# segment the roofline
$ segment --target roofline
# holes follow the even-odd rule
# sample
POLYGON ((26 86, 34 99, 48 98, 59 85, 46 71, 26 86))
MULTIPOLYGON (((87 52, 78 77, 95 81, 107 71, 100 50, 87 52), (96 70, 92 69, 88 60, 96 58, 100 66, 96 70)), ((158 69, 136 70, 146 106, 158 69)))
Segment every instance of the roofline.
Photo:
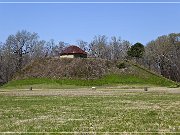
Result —
POLYGON ((86 51, 85 53, 60 53, 60 55, 67 55, 78 54, 82 54, 80 55, 84 54, 82 55, 87 55, 86 51))

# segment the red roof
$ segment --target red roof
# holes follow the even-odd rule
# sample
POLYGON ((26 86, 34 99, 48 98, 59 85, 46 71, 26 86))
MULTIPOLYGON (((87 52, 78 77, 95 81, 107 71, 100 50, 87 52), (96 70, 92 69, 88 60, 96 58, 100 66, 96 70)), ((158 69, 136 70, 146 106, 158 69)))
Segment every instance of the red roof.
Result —
POLYGON ((64 55, 69 54, 88 54, 86 52, 78 47, 73 45, 74 46, 70 46, 64 49, 66 50, 62 51, 61 55, 66 54, 64 55))

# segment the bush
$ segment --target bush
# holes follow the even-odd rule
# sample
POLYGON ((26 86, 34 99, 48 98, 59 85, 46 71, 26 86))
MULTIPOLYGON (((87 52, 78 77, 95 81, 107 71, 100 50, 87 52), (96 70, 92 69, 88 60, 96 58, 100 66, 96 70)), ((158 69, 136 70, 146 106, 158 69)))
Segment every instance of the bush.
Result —
POLYGON ((117 68, 121 69, 126 68, 126 66, 124 62, 117 64, 117 68))

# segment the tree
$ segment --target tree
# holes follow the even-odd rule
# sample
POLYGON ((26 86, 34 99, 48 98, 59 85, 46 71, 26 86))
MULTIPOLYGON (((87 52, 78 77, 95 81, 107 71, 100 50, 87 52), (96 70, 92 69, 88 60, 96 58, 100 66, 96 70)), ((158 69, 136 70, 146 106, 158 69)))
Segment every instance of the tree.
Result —
POLYGON ((37 33, 31 33, 24 30, 20 31, 18 31, 15 35, 11 35, 7 38, 6 42, 0 45, 0 77, 1 81, 3 79, 4 82, 7 82, 12 79, 13 75, 17 72, 21 70, 25 65, 31 62, 31 60, 46 56, 45 55, 45 41, 41 40, 39 40, 39 37, 37 33))
POLYGON ((137 43, 132 46, 131 47, 128 51, 128 53, 127 51, 128 56, 138 58, 142 58, 145 50, 143 45, 141 43, 137 43))
POLYGON ((1 48, 1 58, 0 62, 1 60, 0 64, 1 62, 0 72, 1 80, 3 80, 3 82, 7 82, 11 79, 13 75, 16 71, 16 64, 15 60, 16 62, 14 55, 15 57, 15 55, 12 50, 12 49, 9 45, 5 44, 3 44, 1 48))
MULTIPOLYGON (((30 57, 29 62, 32 60, 43 58, 49 56, 47 55, 51 55, 49 54, 50 50, 49 51, 46 45, 46 41, 42 40, 39 41, 37 41, 35 45, 33 47, 31 52, 29 53, 28 53, 30 57)), ((28 63, 27 61, 26 63, 28 63)))
POLYGON ((88 51, 88 43, 82 40, 78 40, 77 43, 77 44, 82 50, 87 51, 88 51))
POLYGON ((111 37, 110 46, 110 59, 116 60, 120 58, 121 54, 121 44, 122 46, 121 42, 121 38, 111 37))
POLYGON ((95 36, 93 40, 89 45, 89 52, 90 56, 98 58, 106 59, 111 60, 122 60, 127 56, 127 52, 130 46, 131 45, 129 41, 123 40, 120 39, 122 38, 118 38, 114 36, 112 37, 111 38, 109 42, 107 40, 108 38, 104 35, 98 35, 100 36, 95 36))
POLYGON ((54 56, 53 48, 55 47, 55 40, 53 39, 49 40, 51 41, 46 42, 45 49, 45 56, 51 56, 49 57, 54 56))
POLYGON ((3 79, 3 68, 2 55, 2 42, 0 42, 0 86, 2 82, 3 83, 4 82, 3 79))
POLYGON ((17 64, 16 66, 17 70, 18 70, 22 69, 23 61, 23 56, 24 56, 29 53, 33 51, 34 48, 33 47, 38 44, 38 38, 39 38, 37 33, 32 33, 25 31, 27 30, 21 30, 23 31, 19 31, 14 35, 10 35, 7 39, 5 45, 6 46, 10 48, 9 52, 14 53, 17 64))
POLYGON ((114 36, 113 37, 112 36, 109 44, 110 48, 110 54, 111 60, 122 60, 126 57, 128 49, 129 49, 130 45, 129 41, 123 40, 120 39, 122 38, 118 38, 114 36))
POLYGON ((90 53, 91 56, 99 58, 103 58, 105 59, 108 57, 106 57, 108 52, 107 49, 107 43, 108 45, 107 41, 107 37, 104 35, 101 36, 100 34, 99 36, 95 36, 93 40, 89 45, 90 53))
POLYGON ((180 33, 171 33, 171 34, 158 37, 157 39, 152 41, 148 43, 145 49, 146 50, 145 57, 146 64, 144 65, 148 65, 149 68, 159 73, 167 78, 177 81, 180 81, 180 60, 179 62, 180 56, 180 33))

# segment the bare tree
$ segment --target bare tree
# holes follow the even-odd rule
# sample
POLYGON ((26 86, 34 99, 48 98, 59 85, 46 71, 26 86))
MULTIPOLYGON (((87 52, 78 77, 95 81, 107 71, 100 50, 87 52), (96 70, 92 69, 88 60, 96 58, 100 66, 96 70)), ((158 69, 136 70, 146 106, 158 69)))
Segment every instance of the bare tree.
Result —
POLYGON ((50 57, 54 56, 53 52, 53 48, 54 48, 56 44, 55 45, 55 40, 53 39, 49 40, 51 41, 46 42, 45 49, 45 53, 46 55, 44 56, 50 56, 50 57))
POLYGON ((108 39, 104 34, 103 36, 99 35, 100 36, 95 36, 93 40, 89 45, 89 50, 90 50, 89 52, 92 57, 96 57, 105 59, 114 60, 122 60, 126 58, 128 49, 129 49, 131 45, 129 41, 123 40, 120 39, 122 38, 118 38, 114 36, 112 37, 111 38, 109 42, 106 40, 108 39))
POLYGON ((99 58, 106 58, 107 54, 107 37, 104 35, 101 36, 100 34, 99 36, 95 36, 93 40, 89 45, 90 53, 91 56, 99 58))
POLYGON ((31 52, 29 53, 31 53, 30 57, 31 59, 30 60, 38 59, 46 57, 50 54, 47 53, 51 52, 47 49, 46 42, 47 41, 41 40, 39 41, 37 41, 35 45, 33 47, 31 52))
POLYGON ((180 33, 174 34, 176 33, 172 33, 172 34, 161 36, 159 37, 155 40, 148 43, 145 49, 145 54, 146 66, 147 64, 149 68, 154 70, 164 76, 168 78, 176 81, 180 81, 180 60, 179 62, 180 56, 180 33))
POLYGON ((0 85, 4 82, 3 77, 3 64, 2 57, 3 57, 2 54, 3 56, 2 51, 2 42, 0 42, 0 85))
POLYGON ((17 56, 15 57, 17 61, 16 60, 17 64, 16 66, 17 70, 18 70, 22 69, 23 63, 23 56, 29 53, 33 50, 33 47, 37 44, 38 40, 38 34, 36 33, 31 33, 24 30, 20 31, 19 31, 14 35, 10 35, 7 39, 5 45, 8 47, 10 47, 10 52, 15 54, 17 56))
POLYGON ((123 40, 121 40, 121 38, 112 37, 110 43, 109 43, 111 50, 110 48, 111 52, 111 59, 116 60, 122 60, 127 56, 127 52, 129 49, 131 45, 129 41, 123 40))
POLYGON ((88 51, 88 42, 86 42, 82 40, 77 40, 77 44, 82 50, 87 51, 88 51))
POLYGON ((20 31, 18 31, 15 35, 11 35, 7 38, 6 42, 1 45, 0 52, 0 72, 1 70, 0 76, 1 76, 0 78, 4 80, 4 82, 11 80, 14 74, 19 71, 27 64, 32 60, 40 57, 44 57, 45 53, 44 49, 45 41, 40 41, 39 42, 37 33, 31 33, 24 30, 20 31))
POLYGON ((9 81, 12 77, 13 75, 16 71, 16 62, 15 55, 12 50, 12 49, 9 45, 5 44, 1 47, 1 69, 0 67, 1 73, 1 79, 5 82, 9 81))

